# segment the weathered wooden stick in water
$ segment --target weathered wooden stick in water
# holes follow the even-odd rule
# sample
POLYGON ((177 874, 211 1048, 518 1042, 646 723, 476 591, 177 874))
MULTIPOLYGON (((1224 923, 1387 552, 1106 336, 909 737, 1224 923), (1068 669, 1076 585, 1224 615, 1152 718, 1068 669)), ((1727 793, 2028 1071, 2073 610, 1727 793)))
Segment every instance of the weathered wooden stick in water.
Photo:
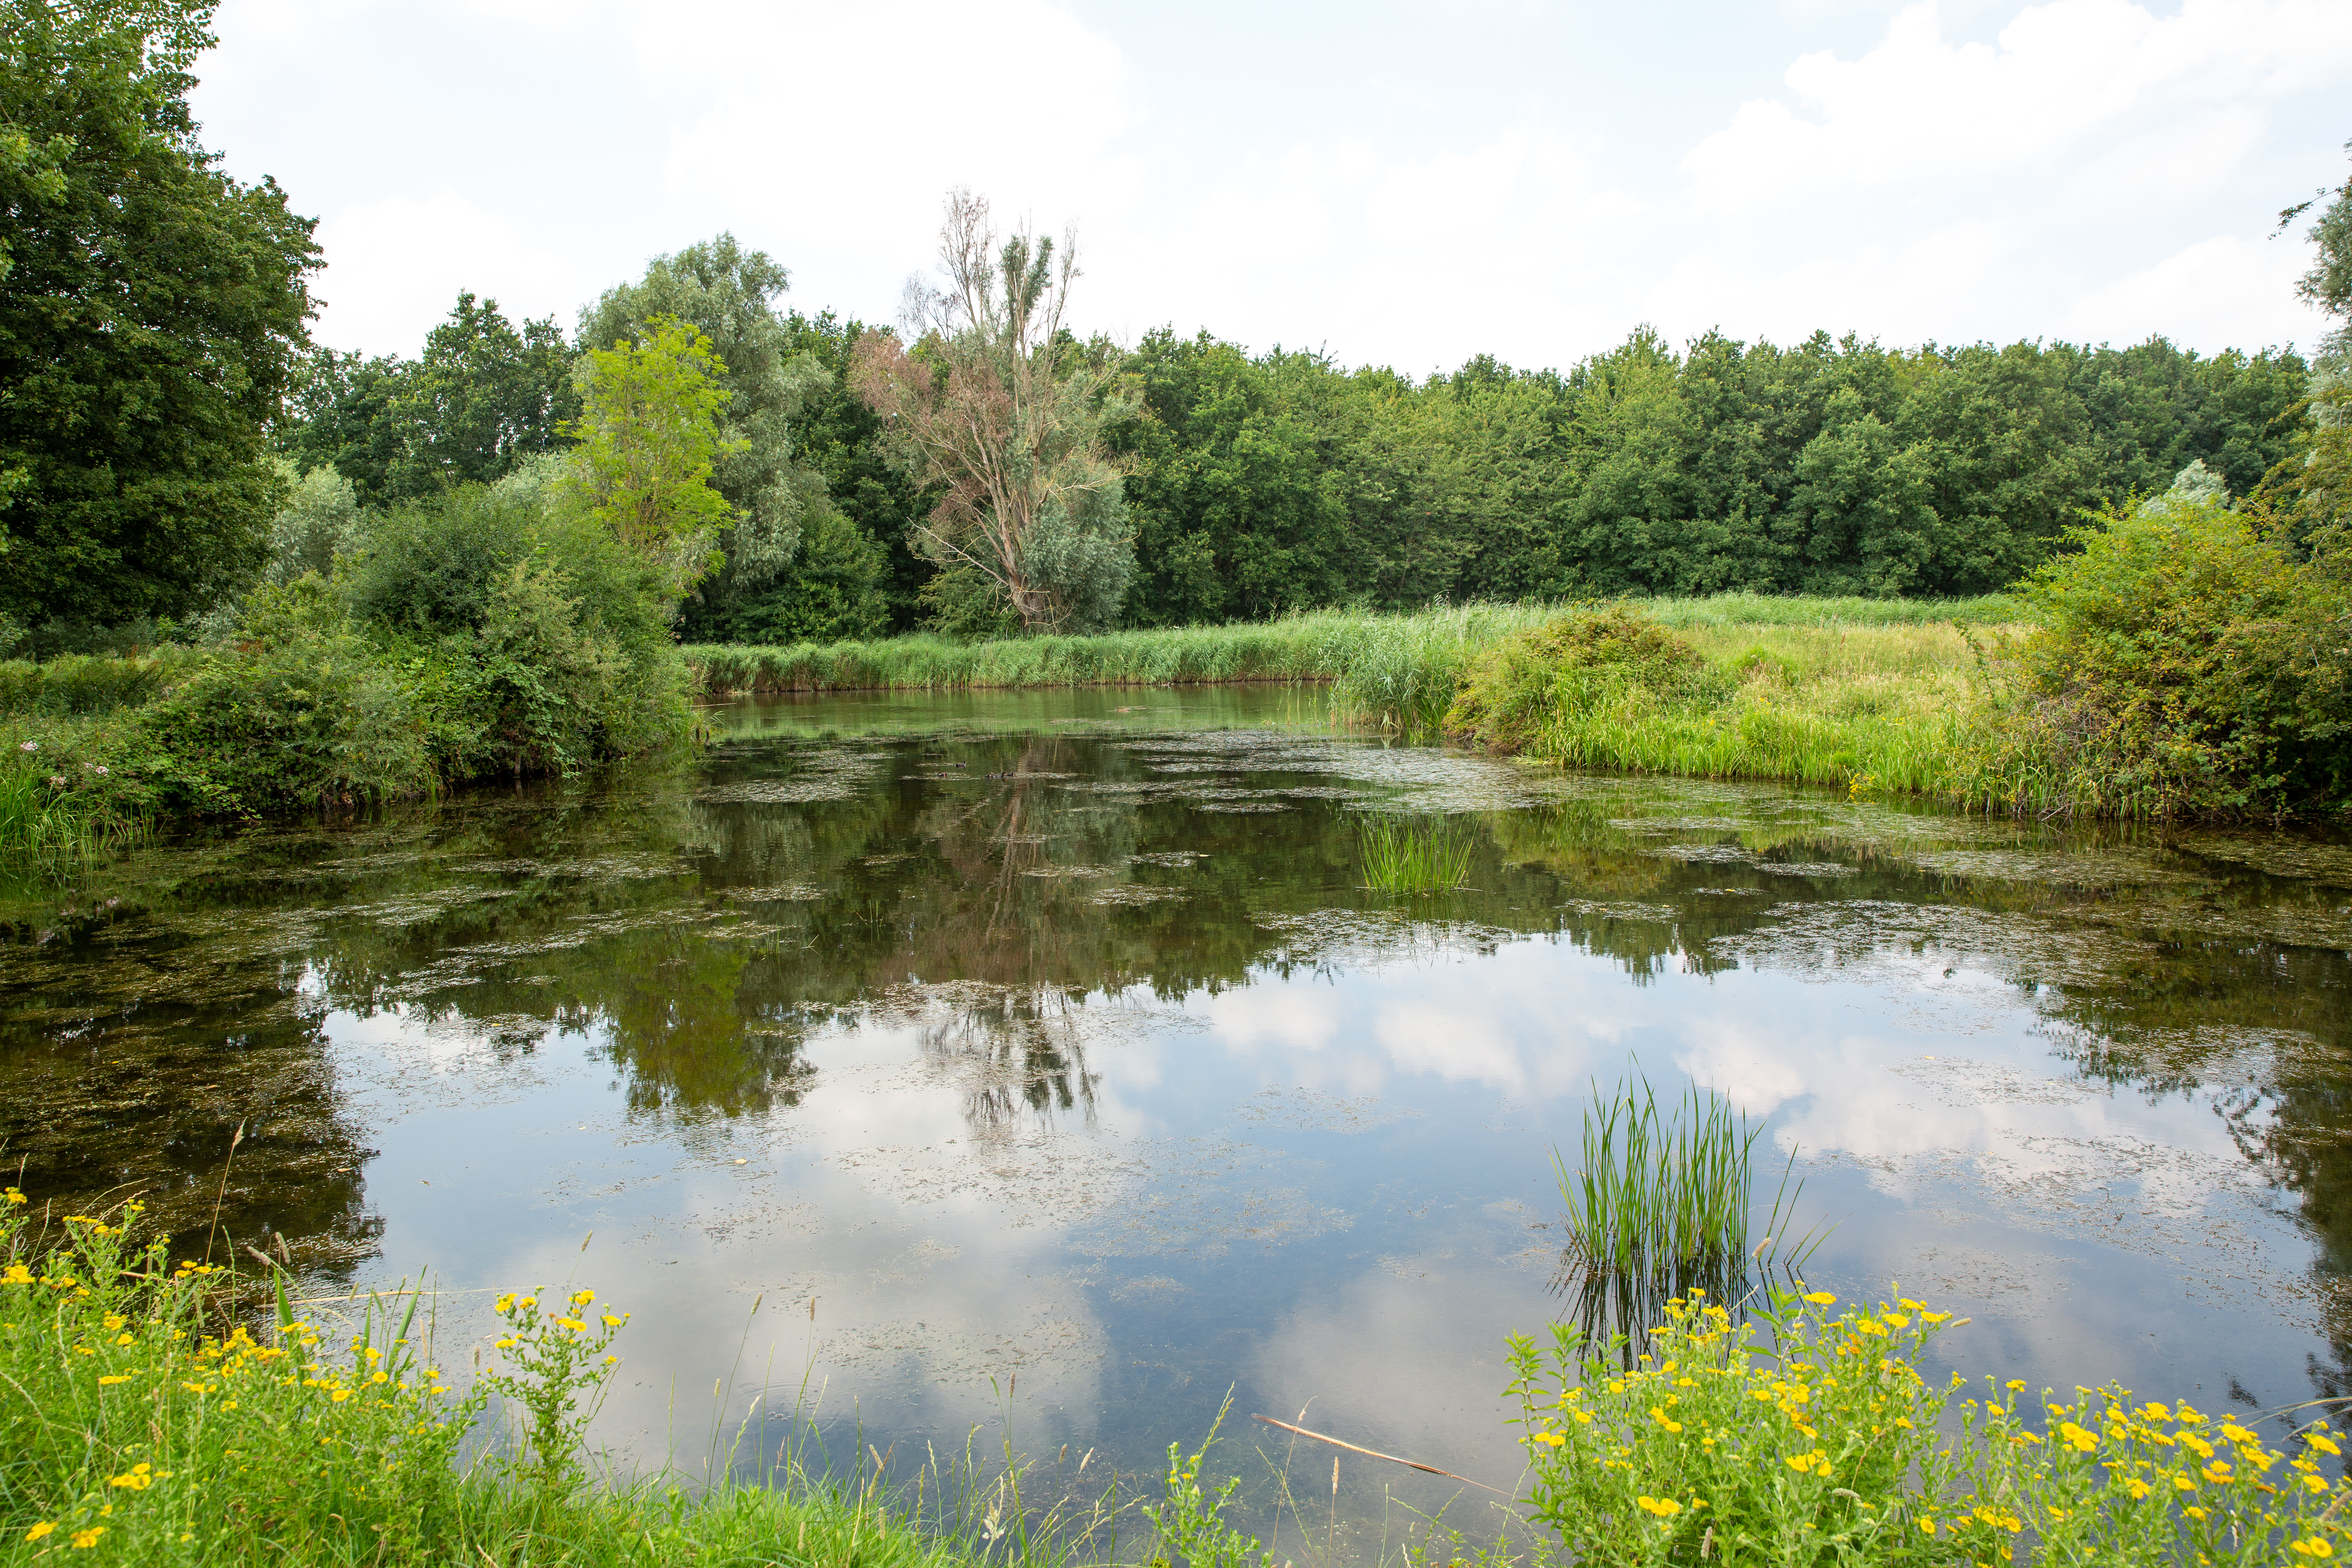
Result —
POLYGON ((1426 1464, 1364 1447, 1263 1415, 1255 1415, 1252 1419, 1306 1437, 1371 1458, 1395 1463, 1423 1472, 1450 1479, 1505 1496, 1510 1495, 1490 1486, 1426 1464))

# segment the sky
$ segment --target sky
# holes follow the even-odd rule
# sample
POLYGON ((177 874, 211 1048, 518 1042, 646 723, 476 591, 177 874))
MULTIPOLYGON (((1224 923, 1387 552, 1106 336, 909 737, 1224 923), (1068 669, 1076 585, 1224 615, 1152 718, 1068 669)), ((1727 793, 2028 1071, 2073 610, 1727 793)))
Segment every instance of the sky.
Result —
POLYGON ((1129 343, 1158 326, 1424 374, 1485 353, 1522 367, 1567 366, 1648 324, 1679 343, 1711 330, 1788 343, 1820 329, 1897 344, 2031 339, 2135 342, 2158 333, 2202 352, 2317 342, 2326 324, 2293 290, 2313 253, 2299 231, 2274 237, 2279 210, 2345 180, 2352 126, 2352 3, 2343 0, 1886 4, 1843 0, 1628 5, 1495 0, 1117 4, 1079 0, 224 0, 194 102, 206 142, 239 178, 277 177, 325 248, 316 338, 340 348, 412 354, 462 288, 571 328, 583 306, 658 255, 727 230, 791 270, 790 307, 892 322, 908 278, 933 270, 943 195, 959 184, 988 197, 1001 222, 1079 235, 1071 322, 1129 343))

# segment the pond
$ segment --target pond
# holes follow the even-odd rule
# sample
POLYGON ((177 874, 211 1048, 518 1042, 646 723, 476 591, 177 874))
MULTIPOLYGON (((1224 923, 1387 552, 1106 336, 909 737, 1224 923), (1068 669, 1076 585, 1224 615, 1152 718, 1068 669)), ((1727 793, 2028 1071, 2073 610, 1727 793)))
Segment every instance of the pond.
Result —
POLYGON ((1152 1470, 1170 1441, 1196 1442, 1231 1394, 1225 1460, 1266 1515, 1265 1451, 1360 1549, 1455 1489, 1391 1465, 1279 1447, 1262 1413, 1509 1489, 1520 1473, 1503 1403, 1505 1339, 1565 1313, 1554 1148, 1572 1162, 1596 1085, 1707 1086, 1761 1122, 1770 1184, 1791 1158, 1811 1285, 1857 1296, 1901 1289, 1973 1320, 1940 1341, 1941 1371, 2130 1388, 2252 1415, 2352 1388, 2347 1087, 2352 1087, 2352 846, 2320 835, 2058 828, 1764 786, 1590 776, 1328 730, 1315 692, 1246 688, 749 701, 713 710, 714 745, 694 767, 586 784, 481 792, 358 824, 211 832, 147 847, 68 887, 16 887, 0 946, 0 1151, 36 1201, 133 1192, 194 1252, 213 1230, 293 1264, 314 1297, 432 1278, 444 1361, 464 1364, 498 1289, 577 1279, 634 1313, 600 1436, 636 1458, 701 1464, 715 1440, 744 1463, 812 1417, 843 1457, 1013 1447, 1068 1478, 1152 1470), (1369 816, 1448 820, 1472 845, 1462 890, 1407 897, 1363 887, 1369 816))

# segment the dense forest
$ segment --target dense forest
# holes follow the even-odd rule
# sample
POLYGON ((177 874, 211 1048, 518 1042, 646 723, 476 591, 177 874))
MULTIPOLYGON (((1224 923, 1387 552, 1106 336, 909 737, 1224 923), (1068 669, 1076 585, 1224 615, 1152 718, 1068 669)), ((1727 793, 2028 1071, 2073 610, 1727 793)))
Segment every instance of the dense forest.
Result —
MULTIPOLYGON (((2241 494, 2296 447, 2308 375, 2292 349, 2204 356, 2158 339, 2124 349, 2063 343, 1900 349, 1821 333, 1792 348, 1709 335, 1680 349, 1645 330, 1564 372, 1518 370, 1488 355, 1423 378, 1160 329, 1118 356, 1124 405, 1107 439, 1122 459, 1134 561, 1117 623, 1150 626, 1255 619, 1328 605, 1405 609, 1447 600, 1715 591, 1943 596, 1998 590, 2040 563, 2084 510, 2162 490, 2195 462, 2241 494)), ((851 389, 849 367, 865 323, 780 310, 783 268, 726 237, 668 258, 586 310, 570 341, 553 320, 510 324, 492 303, 464 294, 414 359, 313 352, 270 438, 306 479, 299 505, 341 513, 424 500, 454 484, 491 481, 565 442, 575 347, 627 330, 631 298, 648 293, 713 336, 748 447, 716 480, 743 518, 723 544, 730 564, 699 589, 682 617, 687 639, 755 643, 870 636, 925 625, 970 633, 1010 629, 1003 607, 915 552, 907 533, 932 500, 888 459, 878 417, 851 389)))

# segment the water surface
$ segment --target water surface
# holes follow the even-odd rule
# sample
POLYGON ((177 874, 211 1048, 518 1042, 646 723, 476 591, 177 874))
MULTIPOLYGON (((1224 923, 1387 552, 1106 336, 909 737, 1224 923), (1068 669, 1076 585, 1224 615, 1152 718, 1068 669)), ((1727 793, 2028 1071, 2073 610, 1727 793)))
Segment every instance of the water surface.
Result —
MULTIPOLYGON (((1509 1488, 1518 1473, 1501 1403, 1504 1339, 1563 1311, 1550 1150, 1574 1147, 1595 1080, 1708 1085, 1756 1117, 1803 1181, 1803 1223, 1830 1226, 1808 1281, 1853 1295, 1901 1288, 1974 1320, 1941 1342, 1947 1367, 2063 1387, 2105 1381, 2251 1414, 2346 1390, 2346 1064, 2352 847, 2319 836, 2060 830, 1769 787, 1592 777, 1328 731, 1318 693, 1267 688, 750 701, 713 711, 719 740, 691 771, 468 795, 367 823, 211 833, 150 847, 68 889, 18 888, 0 949, 0 1136, 37 1199, 148 1190, 152 1214, 201 1250, 215 1203, 236 1243, 290 1256, 320 1296, 435 1273, 445 1348, 480 1338, 490 1291, 575 1277, 635 1313, 603 1436, 641 1457, 698 1456, 767 1389, 748 1453, 800 1404, 878 1452, 958 1445, 975 1422, 1029 1453, 1135 1471, 1205 1429, 1223 1399, 1509 1488), (1467 889, 1417 899, 1364 889, 1359 825, 1369 811, 1450 818, 1476 843, 1467 889)), ((1369 1542, 1391 1488, 1422 1507, 1448 1494, 1410 1472, 1348 1460, 1339 1510, 1369 1542)), ((1321 1452, 1294 1462, 1301 1485, 1330 1486, 1321 1452)), ((1244 1433, 1228 1463, 1265 1488, 1244 1433)))

